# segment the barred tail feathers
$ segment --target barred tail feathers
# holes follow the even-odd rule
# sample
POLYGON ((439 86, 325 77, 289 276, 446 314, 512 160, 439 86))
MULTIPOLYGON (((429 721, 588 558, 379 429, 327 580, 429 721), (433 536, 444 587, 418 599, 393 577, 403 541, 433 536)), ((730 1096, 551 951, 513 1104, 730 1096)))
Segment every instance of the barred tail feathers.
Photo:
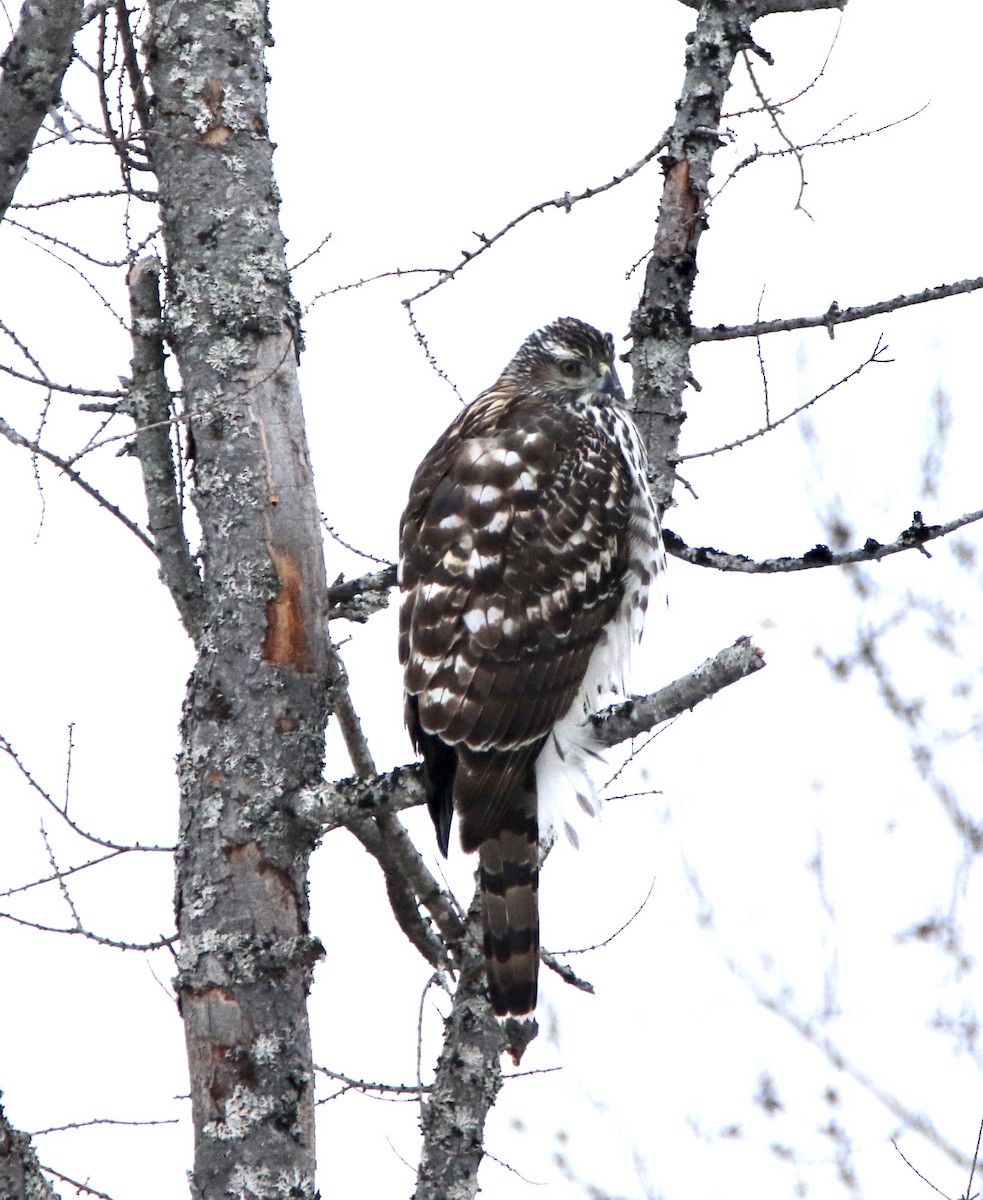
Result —
POLYGON ((538 879, 539 873, 539 851, 535 793, 527 793, 528 803, 522 808, 510 809, 499 831, 482 842, 479 848, 479 872, 489 995, 496 1016, 521 1016, 532 1012, 536 1006, 539 959, 538 879))

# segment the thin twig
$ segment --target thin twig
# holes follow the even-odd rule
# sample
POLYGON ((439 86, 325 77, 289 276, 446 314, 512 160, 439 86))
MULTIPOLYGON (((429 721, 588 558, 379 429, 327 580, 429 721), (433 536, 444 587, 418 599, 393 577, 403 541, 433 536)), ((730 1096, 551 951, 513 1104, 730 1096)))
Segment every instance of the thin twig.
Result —
POLYGON ((577 194, 566 192, 563 196, 539 202, 520 213, 495 233, 489 236, 475 231, 474 235, 478 242, 477 248, 471 251, 463 250, 461 260, 453 267, 441 271, 441 277, 433 284, 403 301, 407 308, 452 279, 470 263, 484 253, 529 217, 553 208, 569 213, 574 205, 618 186, 636 174, 658 155, 667 143, 664 135, 640 160, 602 185, 588 188, 577 194))
POLYGON ((429 1086, 420 1084, 406 1085, 398 1085, 378 1083, 356 1079, 320 1066, 315 1066, 315 1071, 332 1079, 346 1084, 351 1088, 367 1092, 377 1092, 417 1096, 430 1090, 429 1086))
POLYGON ((749 53, 744 49, 742 56, 747 73, 755 92, 770 120, 774 129, 795 159, 799 174, 799 191, 793 211, 801 211, 812 221, 812 216, 802 203, 807 183, 802 149, 792 141, 785 132, 778 118, 780 110, 767 99, 754 71, 749 53))
POLYGON ((0 892, 0 900, 17 894, 22 893, 68 877, 91 867, 97 866, 116 858, 123 854, 141 850, 150 850, 163 849, 156 847, 130 847, 111 851, 92 860, 72 867, 57 870, 54 874, 34 880, 29 883, 8 888, 0 892))
POLYGON ((106 1118, 94 1118, 83 1121, 67 1123, 63 1125, 39 1129, 30 1132, 30 1137, 37 1137, 49 1134, 105 1125, 115 1126, 138 1127, 179 1124, 179 1118, 139 1120, 130 1120, 106 1118))
POLYGON ((795 407, 777 420, 739 438, 712 448, 679 456, 679 462, 711 456, 741 447, 773 431, 847 383, 858 375, 870 365, 883 365, 893 361, 883 357, 888 348, 880 335, 869 357, 847 374, 807 400, 795 407))
POLYGON ((98 944, 115 949, 148 952, 164 948, 177 941, 177 935, 162 937, 153 942, 143 943, 132 943, 101 936, 83 928, 56 927, 18 917, 8 912, 0 912, 0 920, 6 920, 23 927, 38 931, 77 936, 90 940, 98 944))
POLYGON ((413 307, 415 297, 409 300, 403 300, 408 320, 415 339, 423 351, 428 363, 439 378, 448 384, 461 404, 465 403, 463 396, 455 383, 439 364, 437 358, 431 351, 428 340, 425 335, 419 327, 413 307))
POLYGON ((107 850, 118 851, 126 851, 139 850, 173 852, 175 847, 143 846, 137 844, 129 846, 123 845, 101 838, 82 829, 36 780, 20 758, 9 740, 0 733, 0 752, 7 754, 30 787, 50 806, 75 833, 84 839, 107 850))
POLYGON ((58 866, 51 843, 46 830, 42 821, 40 828, 41 835, 44 842, 50 866, 57 880, 59 888, 75 922, 75 931, 81 931, 83 927, 81 920, 67 887, 64 874, 58 866))
POLYGON ((115 1200, 109 1194, 93 1188, 87 1184, 68 1176, 45 1164, 40 1164, 41 1170, 68 1184, 76 1189, 100 1200, 115 1200))
MULTIPOLYGON (((797 92, 786 99, 774 103, 774 107, 779 110, 789 106, 799 100, 815 87, 824 75, 833 54, 842 26, 842 13, 822 64, 812 79, 797 92)), ((749 115, 760 113, 761 109, 757 107, 721 113, 721 122, 733 120, 749 115)))
POLYGON ((541 949, 540 958, 546 967, 551 970, 565 983, 579 990, 594 995, 595 991, 593 984, 577 975, 569 964, 563 962, 551 952, 541 949))
POLYGON ((0 363, 0 371, 11 377, 45 389, 70 395, 115 400, 124 400, 127 394, 124 390, 109 390, 90 388, 84 388, 69 384, 61 384, 45 377, 31 376, 17 370, 6 364, 0 363))
POLYGON ((979 1158, 980 1145, 983 1138, 983 1121, 981 1121, 976 1144, 973 1161, 970 1171, 969 1181, 966 1190, 964 1200, 972 1200, 972 1188, 976 1165, 979 1158))
POLYGON ((947 1200, 952 1200, 946 1193, 942 1192, 935 1184, 919 1171, 905 1155, 898 1145, 896 1140, 892 1138, 892 1144, 900 1156, 906 1164, 918 1177, 938 1194, 942 1196, 947 1200))
MULTIPOLYGON (((765 421, 765 427, 769 429, 772 427, 770 409, 770 400, 768 379, 762 349, 760 336, 756 341, 756 353, 763 389, 765 421)), ((760 320, 761 307, 766 289, 762 287, 758 302, 756 317, 760 320)))
POLYGON ((610 944, 633 923, 646 907, 651 897, 657 880, 653 877, 645 896, 632 914, 613 932, 601 941, 585 947, 571 949, 559 950, 552 952, 556 955, 578 955, 588 953, 604 947, 610 944))
POLYGON ((153 551, 153 542, 143 530, 69 465, 67 461, 16 431, 7 421, 0 417, 0 434, 13 444, 25 449, 49 462, 64 474, 102 507, 117 519, 149 549, 153 551))
POLYGON ((394 573, 393 578, 395 583, 395 566, 389 560, 359 549, 344 539, 328 521, 322 512, 321 517, 322 524, 333 540, 347 550, 361 558, 377 563, 384 567, 390 568, 394 573))
POLYGON ((392 268, 372 275, 363 277, 318 292, 304 305, 302 311, 304 315, 310 312, 317 303, 326 298, 352 290, 356 290, 368 285, 387 279, 403 278, 412 275, 443 275, 443 268, 392 268))

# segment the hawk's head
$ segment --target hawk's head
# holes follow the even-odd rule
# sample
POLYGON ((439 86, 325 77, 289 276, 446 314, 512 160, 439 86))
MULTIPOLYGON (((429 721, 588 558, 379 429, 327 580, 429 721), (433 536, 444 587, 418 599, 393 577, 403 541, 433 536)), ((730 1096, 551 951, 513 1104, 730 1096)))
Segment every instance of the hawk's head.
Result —
POLYGON ((612 337, 577 319, 568 317, 560 319, 530 335, 506 368, 502 377, 522 390, 542 395, 553 395, 559 400, 578 398, 597 400, 599 394, 624 402, 624 397, 614 365, 614 345, 612 337))

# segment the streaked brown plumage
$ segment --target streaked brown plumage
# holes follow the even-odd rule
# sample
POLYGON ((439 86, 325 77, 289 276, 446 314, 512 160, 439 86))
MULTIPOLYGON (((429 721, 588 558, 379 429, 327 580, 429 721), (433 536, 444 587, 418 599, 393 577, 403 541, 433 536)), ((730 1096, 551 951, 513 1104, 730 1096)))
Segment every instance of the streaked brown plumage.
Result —
POLYGON ((424 758, 430 809, 442 853, 447 854, 452 816, 457 811, 463 850, 479 852, 490 998, 497 1015, 521 1015, 535 1008, 538 965, 539 794, 553 787, 553 775, 570 770, 578 799, 588 808, 582 761, 591 752, 583 721, 602 695, 623 693, 628 651, 640 635, 649 584, 664 562, 655 509, 645 477, 644 451, 627 412, 614 368, 612 338, 577 320, 565 317, 530 336, 496 382, 454 420, 417 469, 400 529, 400 660, 405 667, 406 722, 415 746, 424 758))

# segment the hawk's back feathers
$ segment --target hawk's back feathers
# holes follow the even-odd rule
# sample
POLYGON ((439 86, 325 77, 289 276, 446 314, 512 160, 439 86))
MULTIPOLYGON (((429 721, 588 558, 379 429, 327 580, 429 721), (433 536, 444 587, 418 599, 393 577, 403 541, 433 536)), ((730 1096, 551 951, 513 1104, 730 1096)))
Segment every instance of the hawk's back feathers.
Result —
POLYGON ((400 658, 405 668, 407 726, 424 759, 438 843, 446 854, 452 811, 457 810, 464 849, 479 849, 492 1002, 498 1014, 529 1012, 535 1003, 538 932, 535 903, 538 867, 537 785, 542 790, 544 769, 583 777, 584 718, 603 694, 623 691, 627 651, 640 632, 648 587, 661 562, 661 543, 640 440, 628 416, 614 369, 612 339, 569 317, 530 336, 494 385, 457 416, 417 470, 400 531, 400 658))

